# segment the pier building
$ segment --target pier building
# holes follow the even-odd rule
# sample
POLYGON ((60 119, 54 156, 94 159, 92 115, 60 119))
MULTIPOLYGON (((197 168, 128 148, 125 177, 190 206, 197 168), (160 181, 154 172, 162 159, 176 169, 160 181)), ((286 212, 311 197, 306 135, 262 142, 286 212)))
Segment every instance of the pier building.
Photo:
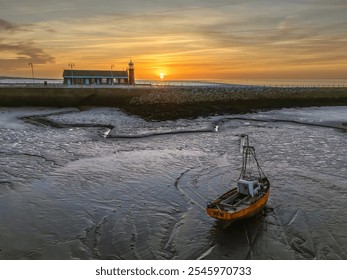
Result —
POLYGON ((135 85, 134 64, 130 59, 129 65, 128 63, 129 67, 127 70, 116 71, 110 70, 85 70, 65 69, 63 73, 64 84, 69 85, 125 85, 123 84, 135 85))

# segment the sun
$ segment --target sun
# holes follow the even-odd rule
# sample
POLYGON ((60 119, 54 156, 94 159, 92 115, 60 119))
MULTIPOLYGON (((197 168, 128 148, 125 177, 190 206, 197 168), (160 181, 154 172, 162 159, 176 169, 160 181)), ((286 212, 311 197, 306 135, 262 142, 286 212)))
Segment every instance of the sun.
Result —
POLYGON ((164 79, 165 75, 164 73, 160 73, 159 75, 160 79, 164 79))

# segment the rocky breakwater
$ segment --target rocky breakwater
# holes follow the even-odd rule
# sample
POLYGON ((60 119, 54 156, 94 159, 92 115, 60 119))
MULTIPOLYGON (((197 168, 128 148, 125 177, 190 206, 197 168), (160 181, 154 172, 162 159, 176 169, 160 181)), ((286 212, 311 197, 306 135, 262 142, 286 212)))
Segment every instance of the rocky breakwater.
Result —
POLYGON ((158 120, 184 118, 191 118, 219 114, 245 113, 254 110, 263 110, 279 108, 339 105, 347 105, 347 88, 289 88, 267 87, 235 86, 153 86, 153 87, 137 85, 125 87, 64 87, 60 88, 50 87, 0 87, 0 106, 7 107, 35 106, 46 107, 77 107, 81 108, 87 106, 116 107, 130 113, 149 119, 158 120))
POLYGON ((138 114, 153 118, 159 118, 194 117, 202 115, 208 115, 226 113, 239 113, 248 112, 254 110, 259 110, 289 107, 324 106, 335 105, 347 105, 347 88, 294 88, 262 87, 231 87, 159 87, 139 96, 133 97, 130 102, 132 109, 137 108, 138 114))

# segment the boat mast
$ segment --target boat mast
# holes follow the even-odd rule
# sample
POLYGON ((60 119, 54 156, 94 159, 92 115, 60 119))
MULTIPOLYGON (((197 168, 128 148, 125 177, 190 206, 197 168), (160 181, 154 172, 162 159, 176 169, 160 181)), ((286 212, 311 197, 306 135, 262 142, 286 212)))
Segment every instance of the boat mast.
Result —
POLYGON ((256 165, 258 173, 259 178, 261 178, 266 177, 258 162, 256 156, 255 149, 254 147, 249 145, 249 142, 248 135, 242 134, 241 137, 242 160, 242 166, 240 175, 239 179, 255 179, 251 177, 255 175, 256 174, 251 174, 250 169, 251 169, 252 159, 254 160, 254 164, 256 165))

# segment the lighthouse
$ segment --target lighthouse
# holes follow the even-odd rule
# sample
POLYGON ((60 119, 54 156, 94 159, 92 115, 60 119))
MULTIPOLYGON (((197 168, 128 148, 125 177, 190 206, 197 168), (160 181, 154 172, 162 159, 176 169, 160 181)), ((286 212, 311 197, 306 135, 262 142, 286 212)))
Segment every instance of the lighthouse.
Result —
POLYGON ((129 64, 128 73, 128 81, 129 85, 135 85, 134 67, 134 64, 131 59, 129 63, 128 66, 129 64))

